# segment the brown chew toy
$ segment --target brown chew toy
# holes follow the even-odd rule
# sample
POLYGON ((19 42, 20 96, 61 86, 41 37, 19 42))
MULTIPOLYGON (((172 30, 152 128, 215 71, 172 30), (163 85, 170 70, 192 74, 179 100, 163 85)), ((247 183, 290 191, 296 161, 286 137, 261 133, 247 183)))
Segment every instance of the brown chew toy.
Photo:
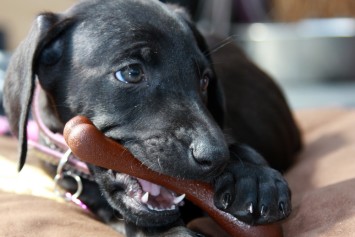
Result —
POLYGON ((157 173, 149 169, 138 161, 126 148, 114 141, 104 136, 93 124, 90 120, 82 116, 77 116, 70 120, 66 125, 64 131, 64 137, 73 154, 83 161, 105 168, 113 170, 153 182, 181 194, 186 194, 186 198, 205 211, 211 217, 228 233, 234 237, 283 237, 281 226, 278 223, 274 224, 259 226, 249 226, 239 221, 231 215, 216 208, 213 202, 213 197, 214 193, 210 184, 191 180, 183 180, 157 173))

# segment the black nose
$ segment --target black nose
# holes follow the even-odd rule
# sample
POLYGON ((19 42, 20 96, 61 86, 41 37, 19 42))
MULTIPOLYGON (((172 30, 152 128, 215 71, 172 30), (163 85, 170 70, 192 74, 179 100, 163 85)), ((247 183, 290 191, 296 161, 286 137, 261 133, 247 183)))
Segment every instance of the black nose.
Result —
POLYGON ((203 174, 211 176, 216 175, 224 168, 229 158, 229 151, 226 145, 221 141, 218 145, 213 145, 209 142, 205 143, 204 141, 199 143, 195 143, 191 145, 191 151, 190 160, 193 166, 203 174))

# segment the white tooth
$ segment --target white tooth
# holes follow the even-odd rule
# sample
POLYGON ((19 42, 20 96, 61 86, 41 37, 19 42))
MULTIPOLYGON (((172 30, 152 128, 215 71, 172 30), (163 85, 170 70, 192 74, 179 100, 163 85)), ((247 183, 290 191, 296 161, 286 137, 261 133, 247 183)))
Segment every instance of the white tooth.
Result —
POLYGON ((167 210, 174 210, 175 209, 175 205, 173 205, 167 210))
POLYGON ((149 198, 149 192, 147 192, 141 197, 141 201, 144 203, 147 203, 149 198))
POLYGON ((154 207, 150 205, 147 205, 150 210, 154 210, 154 207))
POLYGON ((116 180, 118 180, 120 175, 119 173, 116 173, 116 180))
POLYGON ((184 194, 180 195, 179 197, 175 197, 173 201, 174 204, 178 204, 179 203, 184 199, 186 195, 184 194))

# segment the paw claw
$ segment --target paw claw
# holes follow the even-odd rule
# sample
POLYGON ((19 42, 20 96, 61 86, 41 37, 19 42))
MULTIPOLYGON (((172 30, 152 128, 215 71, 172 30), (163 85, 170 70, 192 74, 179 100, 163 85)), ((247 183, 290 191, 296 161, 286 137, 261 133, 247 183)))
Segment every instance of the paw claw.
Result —
POLYGON ((247 209, 250 214, 253 214, 254 212, 254 210, 253 203, 250 203, 247 209))
POLYGON ((260 211, 260 215, 261 217, 265 217, 268 216, 269 212, 269 208, 268 208, 264 205, 262 205, 260 211))
POLYGON ((279 209, 283 216, 284 218, 286 215, 286 214, 284 202, 280 202, 279 205, 279 209))
POLYGON ((222 206, 225 210, 226 209, 231 205, 232 201, 232 197, 231 193, 227 192, 223 194, 222 201, 222 206))

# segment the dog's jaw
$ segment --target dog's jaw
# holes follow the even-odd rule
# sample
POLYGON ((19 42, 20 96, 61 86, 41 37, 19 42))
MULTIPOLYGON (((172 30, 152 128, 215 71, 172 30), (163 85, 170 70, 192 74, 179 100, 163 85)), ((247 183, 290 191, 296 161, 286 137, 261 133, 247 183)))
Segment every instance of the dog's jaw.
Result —
POLYGON ((128 175, 97 167, 91 166, 90 168, 96 177, 100 177, 97 180, 104 196, 105 196, 111 206, 121 213, 125 220, 141 227, 162 227, 171 225, 177 221, 180 217, 179 206, 183 204, 183 195, 178 195, 171 191, 160 186, 151 183, 128 175))

